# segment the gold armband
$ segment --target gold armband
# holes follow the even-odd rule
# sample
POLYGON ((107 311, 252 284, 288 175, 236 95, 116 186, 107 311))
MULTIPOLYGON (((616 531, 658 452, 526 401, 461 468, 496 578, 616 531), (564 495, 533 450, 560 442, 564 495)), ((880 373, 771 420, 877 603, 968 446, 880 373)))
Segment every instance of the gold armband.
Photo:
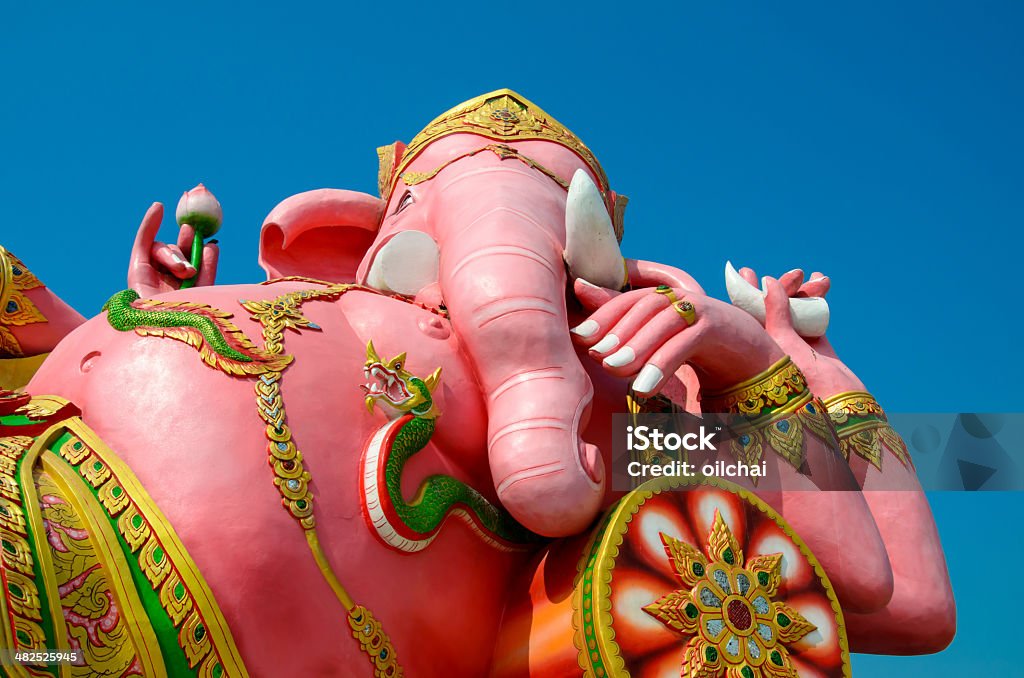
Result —
POLYGON ((731 451, 737 459, 748 464, 758 463, 764 454, 765 445, 769 446, 795 468, 800 468, 805 460, 804 431, 808 430, 821 439, 834 444, 834 434, 826 418, 824 405, 813 396, 801 371, 787 355, 761 374, 724 390, 708 392, 703 395, 702 408, 703 412, 738 415, 739 423, 731 428, 736 435, 730 442, 731 451))
POLYGON ((883 443, 903 465, 913 467, 905 442, 891 426, 884 411, 875 399, 867 392, 858 391, 838 393, 825 400, 824 404, 839 436, 840 448, 844 456, 849 460, 851 452, 859 456, 881 471, 882 447, 883 443))
POLYGON ((787 355, 760 374, 725 390, 705 392, 702 399, 702 409, 707 412, 740 414, 753 419, 759 423, 762 417, 785 414, 794 411, 812 399, 805 377, 787 355))

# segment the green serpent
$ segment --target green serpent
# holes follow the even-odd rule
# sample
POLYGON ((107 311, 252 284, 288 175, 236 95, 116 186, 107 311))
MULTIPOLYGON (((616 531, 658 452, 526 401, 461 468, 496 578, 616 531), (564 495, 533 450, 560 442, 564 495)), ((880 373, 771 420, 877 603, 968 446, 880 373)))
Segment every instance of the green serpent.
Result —
POLYGON ((440 368, 423 381, 404 369, 405 353, 385 362, 377 356, 370 341, 364 371, 368 381, 364 386, 366 406, 371 412, 378 404, 390 420, 370 439, 362 459, 366 516, 371 527, 386 544, 403 551, 417 551, 429 545, 447 516, 453 513, 465 521, 486 541, 500 547, 537 542, 538 537, 519 524, 508 512, 494 505, 475 489, 448 475, 433 475, 424 480, 413 499, 407 503, 401 491, 403 469, 408 460, 426 446, 435 431, 438 415, 431 394, 439 382, 440 368), (381 469, 383 469, 383 488, 381 488, 381 469))
POLYGON ((109 325, 120 332, 133 331, 142 336, 160 336, 179 340, 199 350, 203 361, 212 367, 234 375, 253 375, 282 370, 291 360, 291 356, 271 354, 256 347, 246 335, 227 319, 233 315, 205 304, 184 301, 142 300, 137 292, 127 289, 113 295, 103 306, 109 325))

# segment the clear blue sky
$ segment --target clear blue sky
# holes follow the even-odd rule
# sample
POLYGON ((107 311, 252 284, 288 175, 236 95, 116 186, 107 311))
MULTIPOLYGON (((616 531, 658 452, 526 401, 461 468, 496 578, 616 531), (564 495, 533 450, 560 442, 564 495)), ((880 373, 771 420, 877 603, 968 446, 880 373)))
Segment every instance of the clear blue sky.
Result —
MULTIPOLYGON (((395 3, 329 3, 307 10, 292 2, 232 11, 176 4, 172 9, 87 5, 33 10, 27 2, 5 10, 0 56, 4 74, 0 102, 0 194, 4 207, 0 238, 62 296, 90 316, 110 294, 124 287, 128 253, 137 224, 151 200, 173 207, 181 192, 202 180, 225 206, 220 283, 256 281, 257 233, 263 217, 279 200, 299 191, 326 186, 376 191, 376 146, 411 137, 434 115, 471 96, 503 86, 516 88, 568 125, 599 155, 616 190, 631 196, 624 247, 629 256, 662 260, 689 269, 713 294, 725 294, 721 270, 726 259, 775 275, 797 265, 832 275, 833 343, 888 408, 895 411, 1022 411, 1018 250, 1024 218, 1024 79, 1024 3, 858 3, 841 10, 826 4, 669 3, 419 3, 405 7, 395 3)), ((1020 670, 993 638, 1013 643, 1008 624, 1024 602, 1018 586, 1004 589, 983 578, 991 567, 1010 567, 1024 555, 1021 535, 1022 495, 933 495, 960 608, 959 635, 949 651, 928 659, 856 658, 856 674, 956 676, 1020 670)))

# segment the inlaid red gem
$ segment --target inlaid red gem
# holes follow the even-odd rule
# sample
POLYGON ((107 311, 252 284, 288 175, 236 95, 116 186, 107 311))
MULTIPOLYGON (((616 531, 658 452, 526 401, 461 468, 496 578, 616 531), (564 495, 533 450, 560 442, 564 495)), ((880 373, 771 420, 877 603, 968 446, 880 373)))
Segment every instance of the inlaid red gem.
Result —
POLYGON ((751 627, 752 623, 752 617, 749 607, 737 599, 732 599, 727 606, 727 612, 729 620, 734 627, 738 630, 745 630, 751 627))

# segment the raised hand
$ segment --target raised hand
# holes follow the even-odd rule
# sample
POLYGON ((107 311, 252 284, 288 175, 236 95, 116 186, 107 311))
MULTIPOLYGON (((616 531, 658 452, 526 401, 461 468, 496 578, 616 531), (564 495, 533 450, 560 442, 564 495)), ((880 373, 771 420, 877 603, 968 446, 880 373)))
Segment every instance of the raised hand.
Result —
MULTIPOLYGON (((128 274, 128 286, 144 297, 180 289, 183 281, 196 275, 196 269, 190 262, 192 244, 194 240, 195 230, 191 225, 185 224, 180 227, 176 246, 154 240, 163 219, 163 204, 154 202, 143 219, 137 232, 130 259, 128 274)), ((213 285, 215 280, 219 248, 214 240, 203 246, 201 268, 196 282, 197 286, 213 285)))
POLYGON ((763 371, 783 357, 784 353, 754 318, 734 306, 697 292, 679 287, 645 288, 619 293, 577 279, 573 289, 585 309, 593 312, 587 320, 571 330, 575 343, 589 348, 589 354, 611 374, 622 377, 635 377, 633 389, 642 395, 654 395, 665 384, 667 376, 673 374, 686 362, 695 369, 704 388, 718 389, 730 386, 763 371))
MULTIPOLYGON (((792 359, 805 375, 813 393, 823 398, 844 391, 861 391, 866 390, 862 382, 838 357, 827 337, 823 334, 815 337, 802 336, 795 330, 790 306, 790 298, 824 298, 831 286, 830 278, 817 271, 806 282, 804 272, 800 269, 794 269, 777 278, 763 277, 762 282, 764 295, 765 317, 764 325, 767 332, 792 359)), ((739 269, 739 274, 751 287, 758 288, 758 276, 752 269, 746 267, 739 269)))

